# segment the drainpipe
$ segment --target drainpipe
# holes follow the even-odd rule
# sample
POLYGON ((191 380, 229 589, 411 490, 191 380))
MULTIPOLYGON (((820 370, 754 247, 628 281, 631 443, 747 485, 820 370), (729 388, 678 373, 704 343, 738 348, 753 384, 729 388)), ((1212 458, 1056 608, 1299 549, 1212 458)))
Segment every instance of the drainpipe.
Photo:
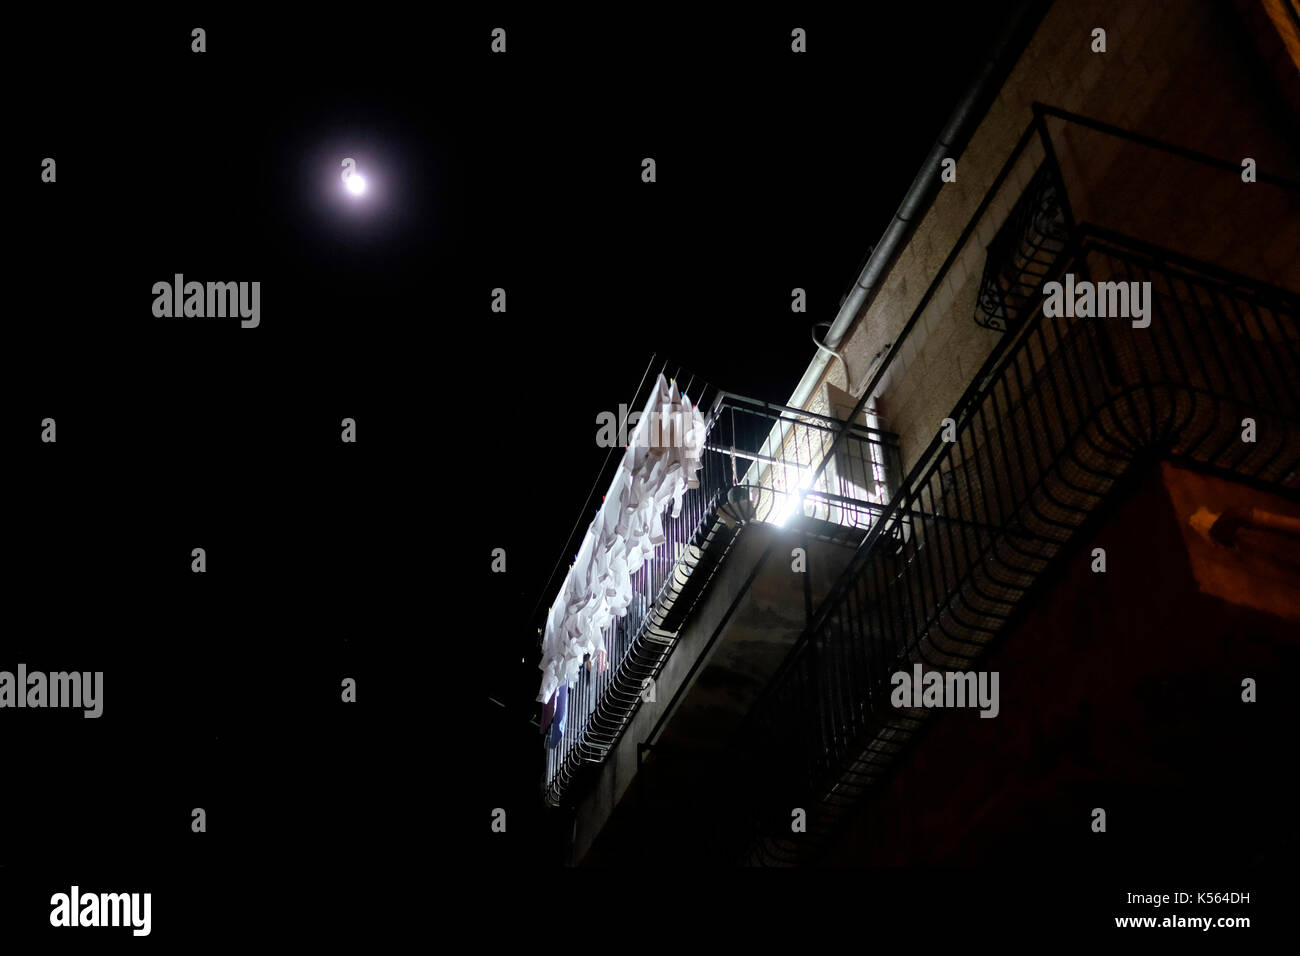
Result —
POLYGON ((1051 3, 1040 0, 1023 0, 1014 11, 971 84, 944 126, 881 238, 869 254, 857 280, 822 341, 818 343, 818 352, 805 372, 788 404, 794 407, 805 407, 832 356, 839 358, 844 365, 847 385, 852 389, 848 368, 839 349, 848 331, 870 305, 882 279, 926 212, 938 185, 941 159, 960 155, 1051 3))

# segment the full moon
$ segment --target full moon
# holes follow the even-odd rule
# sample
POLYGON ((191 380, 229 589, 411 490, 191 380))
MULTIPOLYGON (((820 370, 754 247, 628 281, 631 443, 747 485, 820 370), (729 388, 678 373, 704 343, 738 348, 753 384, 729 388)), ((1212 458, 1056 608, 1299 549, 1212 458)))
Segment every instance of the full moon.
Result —
POLYGON ((360 195, 365 191, 366 185, 363 177, 355 172, 346 179, 346 187, 351 194, 355 195, 360 195))

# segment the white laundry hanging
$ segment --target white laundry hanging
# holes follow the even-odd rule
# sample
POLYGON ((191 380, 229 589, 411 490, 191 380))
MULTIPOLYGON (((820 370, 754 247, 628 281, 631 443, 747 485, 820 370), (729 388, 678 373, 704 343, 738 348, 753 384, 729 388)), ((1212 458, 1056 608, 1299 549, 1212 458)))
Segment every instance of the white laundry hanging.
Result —
POLYGON ((704 417, 678 389, 660 374, 601 506, 591 524, 546 620, 541 661, 542 680, 537 700, 545 703, 560 685, 575 681, 584 655, 605 655, 604 631, 614 619, 625 616, 632 598, 631 578, 666 540, 661 517, 670 499, 673 503, 672 517, 679 517, 685 492, 698 486, 696 474, 702 463, 705 429, 704 417))

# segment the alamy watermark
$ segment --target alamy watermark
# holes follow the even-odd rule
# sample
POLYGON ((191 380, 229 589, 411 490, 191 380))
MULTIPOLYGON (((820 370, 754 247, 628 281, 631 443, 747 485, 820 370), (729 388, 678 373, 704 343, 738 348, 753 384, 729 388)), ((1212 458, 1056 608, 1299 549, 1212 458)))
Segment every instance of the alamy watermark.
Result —
POLYGON ((260 323, 260 282, 185 282, 183 274, 175 274, 173 282, 159 281, 154 284, 152 290, 154 295, 153 316, 160 318, 209 318, 240 317, 242 328, 256 328, 260 323))
POLYGON ((922 674, 922 664, 915 663, 912 672, 898 671, 891 676, 891 704, 896 708, 980 708, 980 718, 994 718, 1000 711, 999 692, 999 672, 982 672, 932 671, 922 674))
POLYGON ((57 893, 51 896, 50 925, 56 927, 131 927, 135 936, 148 936, 151 931, 151 893, 81 893, 79 886, 73 884, 69 893, 57 893))
POLYGON ((1134 328, 1147 328, 1151 324, 1152 290, 1150 281, 1136 282, 1110 281, 1094 283, 1088 280, 1077 281, 1073 273, 1066 273, 1064 283, 1053 281, 1044 284, 1043 313, 1050 318, 1066 317, 1097 318, 1130 318, 1134 328))
POLYGON ((629 411, 627 404, 620 404, 617 415, 611 411, 600 412, 596 419, 597 426, 596 443, 599 448, 628 447, 634 443, 637 447, 686 447, 686 436, 693 424, 691 410, 684 409, 666 414, 653 410, 645 427, 638 429, 643 417, 642 411, 629 411))
POLYGON ((38 671, 28 672, 26 665, 19 663, 16 672, 0 671, 0 708, 83 708, 85 718, 99 718, 103 710, 103 672, 55 672, 48 674, 38 671))

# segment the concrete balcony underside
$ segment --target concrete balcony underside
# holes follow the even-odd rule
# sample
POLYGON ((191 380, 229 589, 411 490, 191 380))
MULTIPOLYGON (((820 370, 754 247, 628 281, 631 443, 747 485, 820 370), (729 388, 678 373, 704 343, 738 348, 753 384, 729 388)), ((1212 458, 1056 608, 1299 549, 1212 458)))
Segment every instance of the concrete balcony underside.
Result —
POLYGON ((658 760, 655 753, 689 754, 705 760, 737 729, 806 626, 804 584, 809 587, 814 606, 826 596, 833 581, 842 573, 863 533, 809 518, 792 518, 784 528, 753 521, 740 529, 728 552, 686 620, 656 680, 654 701, 643 700, 604 762, 587 767, 588 780, 573 790, 577 796, 573 862, 598 862, 618 838, 620 820, 636 812, 633 806, 648 787, 657 792, 674 784, 659 777, 665 768, 674 773, 682 762, 658 760), (806 572, 791 570, 800 559, 794 549, 805 549, 806 572))

